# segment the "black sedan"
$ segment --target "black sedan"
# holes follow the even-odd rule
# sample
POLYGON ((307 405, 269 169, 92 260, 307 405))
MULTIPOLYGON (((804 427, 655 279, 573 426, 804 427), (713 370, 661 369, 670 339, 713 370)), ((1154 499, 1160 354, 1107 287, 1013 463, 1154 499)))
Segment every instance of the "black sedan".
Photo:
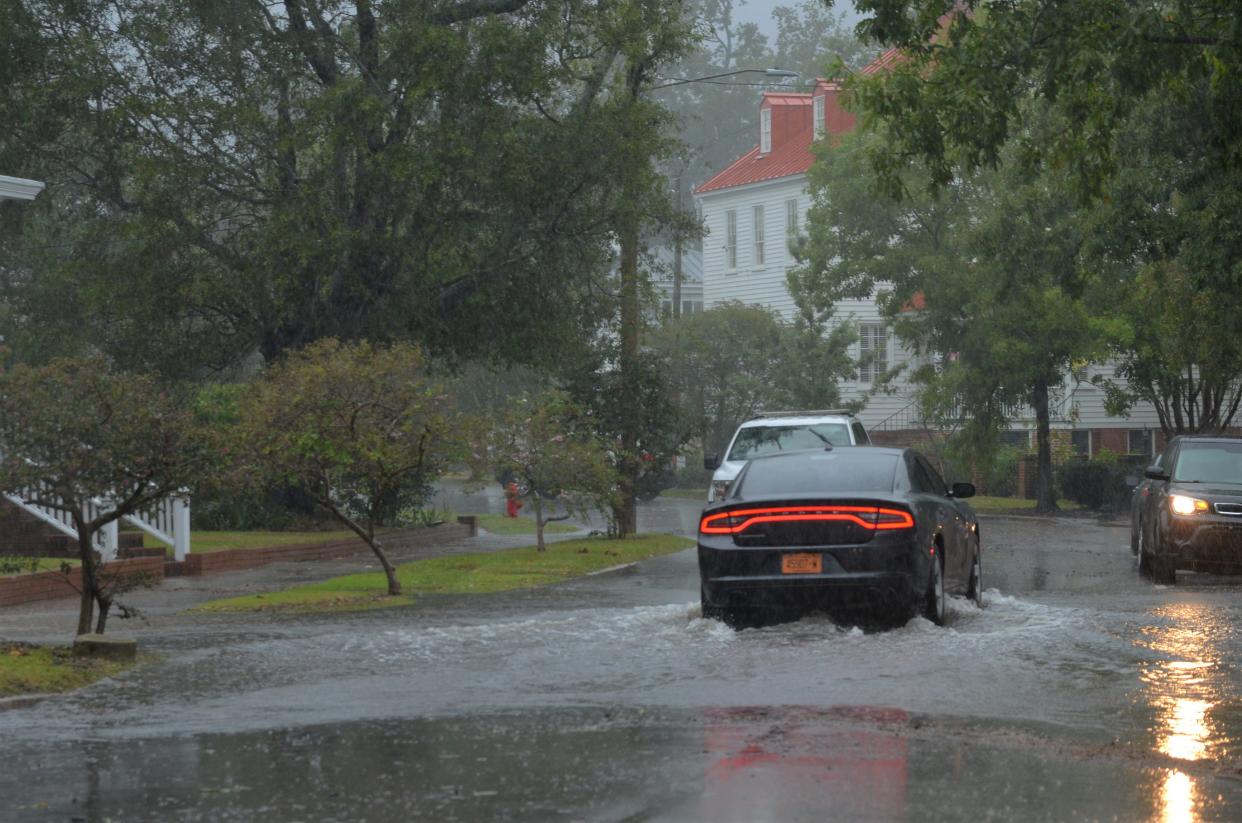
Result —
POLYGON ((1132 520, 1132 542, 1139 556, 1139 572, 1158 583, 1173 584, 1178 569, 1227 574, 1242 574, 1242 437, 1179 436, 1172 439, 1160 460, 1145 471, 1146 480, 1136 491, 1135 516, 1132 520))
POLYGON ((963 593, 982 605, 982 581, 979 530, 974 512, 961 500, 975 494, 971 483, 956 483, 949 489, 928 460, 913 450, 866 447, 828 448, 771 455, 752 459, 741 472, 726 498, 703 509, 699 526, 698 549, 703 616, 741 625, 776 617, 793 617, 809 611, 876 611, 903 619, 918 613, 940 625, 944 622, 946 593, 963 593))

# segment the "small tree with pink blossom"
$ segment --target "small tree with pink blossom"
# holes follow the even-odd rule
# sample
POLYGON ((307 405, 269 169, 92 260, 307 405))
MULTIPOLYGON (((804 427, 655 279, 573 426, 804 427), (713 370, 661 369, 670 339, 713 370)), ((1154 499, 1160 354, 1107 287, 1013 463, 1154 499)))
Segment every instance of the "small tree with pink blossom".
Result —
POLYGON ((596 433, 593 418, 560 391, 548 391, 537 395, 521 395, 513 400, 491 427, 481 449, 475 453, 477 474, 492 473, 513 477, 535 517, 538 551, 546 551, 545 530, 547 524, 577 515, 585 517, 592 511, 610 511, 618 493, 619 479, 610 461, 607 445, 596 433))

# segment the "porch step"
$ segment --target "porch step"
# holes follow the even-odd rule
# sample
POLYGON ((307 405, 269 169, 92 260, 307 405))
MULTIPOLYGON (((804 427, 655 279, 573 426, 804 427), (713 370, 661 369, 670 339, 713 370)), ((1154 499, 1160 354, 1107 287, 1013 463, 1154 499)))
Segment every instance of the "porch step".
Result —
MULTIPOLYGON (((5 498, 0 497, 0 556, 39 557, 76 557, 78 553, 77 540, 59 531, 5 498)), ((143 546, 142 532, 119 532, 118 541, 120 547, 134 548, 143 546)))

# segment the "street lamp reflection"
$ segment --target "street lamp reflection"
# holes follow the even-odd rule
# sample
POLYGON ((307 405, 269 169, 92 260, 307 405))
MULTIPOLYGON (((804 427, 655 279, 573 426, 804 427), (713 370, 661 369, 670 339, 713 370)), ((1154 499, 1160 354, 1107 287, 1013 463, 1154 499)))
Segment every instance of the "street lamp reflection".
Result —
MULTIPOLYGON (((1191 762, 1209 758, 1218 742, 1209 714, 1220 700, 1213 673, 1218 655, 1213 639, 1220 615, 1204 604, 1176 604, 1160 610, 1157 614, 1174 622, 1171 626, 1153 627, 1146 632, 1146 645, 1154 651, 1176 658, 1153 663, 1142 674, 1150 703, 1156 710, 1154 731, 1159 752, 1176 760, 1191 762)), ((1165 823, 1194 823, 1200 819, 1197 782, 1182 769, 1172 768, 1166 771, 1161 793, 1161 820, 1165 823)))
POLYGON ((1202 700, 1178 698, 1174 700, 1165 717, 1165 734, 1160 744, 1160 751, 1174 758, 1185 760, 1198 760, 1203 758, 1207 750, 1207 741, 1210 731, 1206 722, 1206 713, 1215 704, 1202 700))
POLYGON ((1178 770, 1170 770, 1166 776, 1163 788, 1163 823, 1194 823, 1198 819, 1195 813, 1195 805, 1194 798, 1195 792, 1194 781, 1186 774, 1178 770))

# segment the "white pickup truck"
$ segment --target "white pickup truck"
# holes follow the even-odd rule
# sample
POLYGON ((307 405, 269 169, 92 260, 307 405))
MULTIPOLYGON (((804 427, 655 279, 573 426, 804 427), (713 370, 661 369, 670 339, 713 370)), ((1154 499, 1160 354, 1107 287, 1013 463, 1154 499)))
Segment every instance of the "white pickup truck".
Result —
POLYGON ((708 495, 708 503, 724 498, 737 475, 750 458, 782 451, 789 451, 826 446, 868 445, 870 440, 861 422, 849 410, 819 410, 815 411, 788 411, 765 413, 741 424, 731 440, 723 460, 716 454, 705 454, 704 468, 714 472, 708 495))

